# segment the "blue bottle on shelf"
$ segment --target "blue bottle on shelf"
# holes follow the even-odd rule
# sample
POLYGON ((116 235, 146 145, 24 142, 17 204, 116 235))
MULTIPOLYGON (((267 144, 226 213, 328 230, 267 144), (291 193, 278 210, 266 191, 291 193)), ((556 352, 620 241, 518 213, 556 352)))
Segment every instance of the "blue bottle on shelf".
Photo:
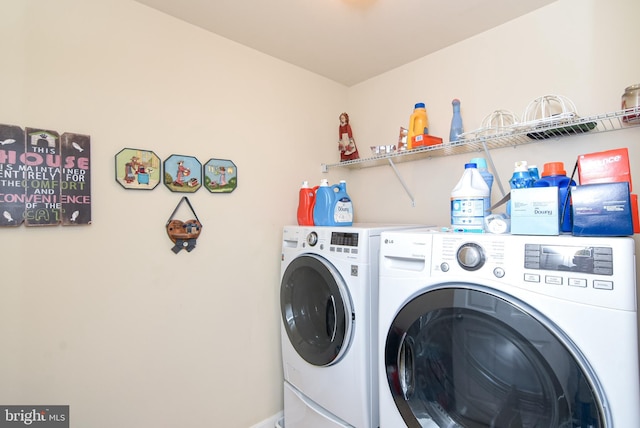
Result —
POLYGON ((460 134, 464 133, 462 119, 460 111, 460 99, 453 99, 452 103, 453 111, 453 115, 451 123, 450 134, 449 138, 450 142, 457 142, 460 134))

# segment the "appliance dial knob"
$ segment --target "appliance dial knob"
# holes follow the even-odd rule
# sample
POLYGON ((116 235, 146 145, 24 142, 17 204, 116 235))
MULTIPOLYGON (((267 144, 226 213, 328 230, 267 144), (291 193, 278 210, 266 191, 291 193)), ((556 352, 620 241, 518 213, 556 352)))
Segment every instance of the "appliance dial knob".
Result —
POLYGON ((316 232, 312 231, 312 232, 308 234, 307 239, 307 243, 312 247, 316 245, 318 241, 318 236, 316 232))
POLYGON ((485 261, 484 251, 483 251, 482 247, 477 244, 473 243, 465 243, 458 249, 457 254, 457 259, 460 266, 464 269, 470 271, 474 271, 480 269, 484 265, 485 261))

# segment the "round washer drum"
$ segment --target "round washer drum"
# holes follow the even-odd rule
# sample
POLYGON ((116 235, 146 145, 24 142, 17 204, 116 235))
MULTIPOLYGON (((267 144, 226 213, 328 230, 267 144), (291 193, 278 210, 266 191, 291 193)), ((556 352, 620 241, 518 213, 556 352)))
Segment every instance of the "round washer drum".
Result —
POLYGON ((430 290, 414 298, 396 315, 387 337, 385 360, 388 384, 399 412, 409 427, 422 427, 420 420, 432 420, 442 427, 603 427, 605 418, 602 404, 596 398, 601 389, 588 364, 565 335, 526 304, 476 285, 464 284, 450 284, 443 288, 430 290))
POLYGON ((281 313, 283 324, 291 344, 303 359, 314 366, 328 366, 337 363, 347 350, 351 340, 352 325, 355 316, 346 286, 340 273, 322 257, 312 254, 305 254, 295 258, 288 266, 283 274, 280 292, 281 313))

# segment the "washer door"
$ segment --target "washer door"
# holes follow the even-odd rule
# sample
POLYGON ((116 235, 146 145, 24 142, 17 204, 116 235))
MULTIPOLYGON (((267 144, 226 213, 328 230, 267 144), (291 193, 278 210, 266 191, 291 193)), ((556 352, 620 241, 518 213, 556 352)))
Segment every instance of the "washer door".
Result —
POLYGON ((291 344, 305 361, 316 366, 328 366, 339 361, 348 348, 351 338, 352 324, 355 317, 346 285, 341 275, 327 260, 312 254, 307 254, 295 258, 287 267, 282 279, 280 294, 281 313, 284 326, 291 344))
POLYGON ((397 315, 388 333, 385 350, 387 380, 398 409, 408 427, 521 428, 567 428, 571 427, 594 428, 606 426, 602 404, 596 391, 602 391, 589 366, 566 336, 527 305, 478 286, 466 284, 456 284, 426 292, 407 303, 397 315))

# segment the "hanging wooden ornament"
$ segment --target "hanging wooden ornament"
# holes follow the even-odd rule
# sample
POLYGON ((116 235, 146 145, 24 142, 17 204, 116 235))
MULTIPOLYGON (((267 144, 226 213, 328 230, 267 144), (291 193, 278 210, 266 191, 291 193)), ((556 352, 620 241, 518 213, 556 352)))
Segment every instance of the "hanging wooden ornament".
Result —
POLYGON ((174 243, 172 250, 176 254, 183 249, 190 253, 196 246, 196 241, 200 234, 203 227, 196 214, 188 198, 184 196, 177 205, 166 224, 166 229, 170 238, 174 243), (181 204, 186 201, 195 218, 185 221, 173 219, 181 204))

